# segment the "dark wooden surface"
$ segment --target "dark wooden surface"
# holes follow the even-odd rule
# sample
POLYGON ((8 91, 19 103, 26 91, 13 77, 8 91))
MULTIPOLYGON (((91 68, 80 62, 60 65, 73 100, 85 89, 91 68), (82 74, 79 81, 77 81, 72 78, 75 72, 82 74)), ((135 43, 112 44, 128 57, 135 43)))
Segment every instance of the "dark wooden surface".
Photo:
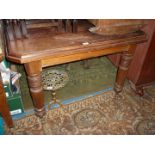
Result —
POLYGON ((113 19, 109 20, 105 19, 90 19, 88 20, 96 26, 91 28, 90 27, 90 31, 93 33, 104 35, 115 35, 126 34, 134 32, 139 30, 146 25, 147 21, 148 20, 140 19, 113 19))
MULTIPOLYGON (((12 126, 13 128, 13 122, 11 117, 9 108, 7 102, 5 93, 1 79, 0 77, 0 112, 7 126, 11 128, 12 126)), ((3 56, 0 52, 0 63, 3 59, 3 56)))
MULTIPOLYGON (((10 112, 6 98, 6 96, 3 85, 1 77, 1 71, 0 73, 0 112, 6 124, 9 128, 12 128, 13 126, 13 122, 11 117, 10 112)), ((3 35, 2 20, 0 20, 0 62, 4 59, 4 55, 3 51, 4 53, 4 48, 3 35)))
MULTIPOLYGON (((90 52, 118 46, 123 48, 125 46, 130 44, 136 44, 144 41, 146 38, 145 34, 141 31, 136 32, 128 35, 122 36, 112 37, 103 37, 102 35, 98 35, 90 33, 87 29, 87 32, 84 28, 76 34, 72 33, 64 33, 54 32, 49 29, 45 30, 36 30, 29 32, 29 38, 27 39, 18 40, 14 41, 9 41, 8 44, 8 54, 7 58, 12 61, 20 63, 25 63, 29 62, 34 61, 51 58, 61 57, 78 53, 86 53, 90 52)), ((81 27, 83 26, 89 27, 89 25, 84 23, 81 27)), ((106 54, 105 52, 103 53, 106 54)))
POLYGON ((146 34, 140 31, 126 35, 114 36, 110 36, 106 37, 101 35, 93 34, 87 30, 93 25, 86 22, 81 22, 83 23, 78 23, 78 32, 74 34, 75 33, 64 32, 66 33, 54 32, 50 30, 51 29, 30 31, 29 33, 29 37, 26 39, 11 41, 7 40, 8 52, 6 56, 8 60, 22 64, 24 64, 28 77, 29 86, 34 105, 35 109, 37 115, 41 117, 45 114, 44 101, 44 97, 42 88, 41 77, 42 68, 48 66, 54 65, 61 64, 74 61, 83 60, 90 58, 102 56, 114 53, 121 53, 122 57, 119 66, 116 78, 116 81, 114 90, 118 93, 122 91, 123 86, 132 57, 137 44, 146 41, 146 34))

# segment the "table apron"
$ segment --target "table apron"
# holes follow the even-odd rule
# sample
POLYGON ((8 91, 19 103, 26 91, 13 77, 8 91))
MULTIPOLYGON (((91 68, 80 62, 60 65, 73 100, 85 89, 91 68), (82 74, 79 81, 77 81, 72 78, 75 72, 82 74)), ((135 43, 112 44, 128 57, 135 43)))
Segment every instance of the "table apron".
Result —
POLYGON ((71 62, 78 61, 86 59, 93 58, 101 56, 105 56, 105 55, 117 53, 125 51, 129 51, 128 50, 130 46, 128 45, 126 46, 119 46, 111 48, 108 48, 106 49, 93 51, 81 52, 68 55, 65 55, 54 57, 43 58, 41 61, 42 65, 42 67, 54 66, 55 65, 67 63, 71 62))

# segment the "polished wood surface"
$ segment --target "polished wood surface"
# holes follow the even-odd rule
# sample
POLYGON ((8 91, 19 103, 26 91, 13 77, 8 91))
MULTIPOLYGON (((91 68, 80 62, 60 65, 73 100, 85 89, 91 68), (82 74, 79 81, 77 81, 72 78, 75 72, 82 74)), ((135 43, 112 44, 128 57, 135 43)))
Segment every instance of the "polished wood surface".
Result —
MULTIPOLYGON (((7 56, 9 60, 20 63, 25 63, 38 60, 52 58, 61 57, 78 53, 89 53, 95 51, 111 48, 118 46, 125 49, 127 44, 135 44, 139 43, 144 40, 145 40, 145 36, 142 32, 136 33, 130 36, 126 37, 118 38, 114 39, 109 37, 103 37, 98 35, 94 35, 89 32, 83 32, 76 34, 69 33, 53 35, 54 34, 47 31, 43 31, 43 32, 40 31, 36 33, 32 33, 29 39, 20 40, 14 41, 10 41, 8 45, 9 45, 9 51, 8 56, 7 56)), ((106 53, 110 55, 110 52, 106 53)))
POLYGON ((44 104, 44 99, 41 80, 41 72, 43 67, 54 65, 61 64, 74 61, 83 60, 90 58, 102 56, 114 53, 122 53, 122 57, 120 62, 120 66, 117 73, 116 82, 114 90, 118 93, 122 91, 124 81, 126 77, 127 71, 131 61, 131 59, 137 44, 146 41, 146 35, 142 31, 138 31, 127 35, 123 35, 115 37, 111 36, 106 37, 104 36, 91 33, 88 29, 93 26, 91 23, 85 22, 78 23, 78 33, 72 33, 66 32, 64 33, 54 32, 49 29, 43 30, 34 30, 29 32, 29 37, 26 39, 11 41, 7 40, 8 51, 7 56, 8 60, 22 64, 24 64, 28 77, 29 86, 31 94, 34 104, 35 110, 38 116, 42 117, 45 113, 44 104))
POLYGON ((44 102, 44 98, 42 85, 41 72, 42 70, 41 61, 32 61, 34 62, 24 64, 25 66, 25 67, 27 74, 30 91, 32 98, 35 109, 34 109, 36 113, 36 115, 40 117, 44 115, 45 113, 44 102))
MULTIPOLYGON (((0 77, 0 112, 7 126, 11 128, 13 127, 13 122, 11 117, 9 108, 7 102, 5 93, 1 79, 0 77)), ((0 63, 3 59, 3 56, 4 55, 0 54, 0 63)))

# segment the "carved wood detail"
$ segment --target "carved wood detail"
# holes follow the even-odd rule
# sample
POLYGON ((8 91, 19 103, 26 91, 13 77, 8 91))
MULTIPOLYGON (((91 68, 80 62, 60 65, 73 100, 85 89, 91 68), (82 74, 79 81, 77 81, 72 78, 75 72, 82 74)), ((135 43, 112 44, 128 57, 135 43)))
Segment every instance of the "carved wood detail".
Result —
POLYGON ((25 64, 25 68, 28 75, 28 80, 30 91, 32 98, 34 106, 34 110, 35 110, 37 116, 42 117, 45 113, 44 101, 44 97, 42 85, 41 71, 42 69, 41 70, 41 65, 40 61, 36 61, 34 62, 30 62, 32 63, 25 64))
POLYGON ((116 80, 114 88, 115 92, 117 93, 121 92, 124 85, 125 80, 128 72, 129 66, 131 62, 133 57, 133 53, 136 47, 137 46, 132 46, 130 47, 129 47, 128 51, 122 53, 121 56, 121 60, 120 60, 118 69, 117 73, 116 80))

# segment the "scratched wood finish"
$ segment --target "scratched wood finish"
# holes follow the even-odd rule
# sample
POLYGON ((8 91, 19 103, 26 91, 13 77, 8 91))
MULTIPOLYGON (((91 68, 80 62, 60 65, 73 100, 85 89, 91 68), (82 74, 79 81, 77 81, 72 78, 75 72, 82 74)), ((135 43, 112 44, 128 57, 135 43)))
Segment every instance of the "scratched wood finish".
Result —
POLYGON ((35 109, 37 115, 41 117, 45 114, 44 102, 44 98, 42 89, 41 76, 41 71, 43 67, 54 65, 61 64, 74 61, 83 60, 90 58, 102 56, 114 53, 122 53, 122 59, 120 62, 120 66, 118 70, 116 78, 116 82, 114 90, 118 93, 122 91, 123 86, 126 76, 131 60, 133 54, 136 46, 138 44, 146 41, 146 35, 141 31, 135 32, 127 35, 115 36, 105 36, 94 34, 89 32, 89 28, 93 25, 86 21, 78 22, 78 32, 74 33, 66 32, 54 32, 49 29, 45 30, 37 30, 29 32, 29 38, 27 39, 11 41, 7 40, 7 45, 8 49, 7 58, 8 60, 22 64, 24 64, 28 77, 29 86, 35 109))
MULTIPOLYGON (((48 29, 46 30, 39 30, 33 31, 29 34, 29 38, 27 39, 13 41, 9 41, 8 44, 8 56, 7 56, 9 60, 20 63, 26 63, 28 62, 40 60, 48 58, 63 57, 67 55, 71 55, 77 53, 85 53, 89 54, 92 50, 93 51, 101 50, 117 46, 122 46, 132 44, 136 44, 144 41, 146 38, 145 34, 141 31, 136 32, 132 34, 126 35, 119 37, 106 37, 99 35, 93 34, 87 30, 88 31, 79 31, 77 34, 73 33, 58 33, 56 32, 54 33, 48 29)), ((84 26, 86 25, 82 25, 80 26, 84 26)))

